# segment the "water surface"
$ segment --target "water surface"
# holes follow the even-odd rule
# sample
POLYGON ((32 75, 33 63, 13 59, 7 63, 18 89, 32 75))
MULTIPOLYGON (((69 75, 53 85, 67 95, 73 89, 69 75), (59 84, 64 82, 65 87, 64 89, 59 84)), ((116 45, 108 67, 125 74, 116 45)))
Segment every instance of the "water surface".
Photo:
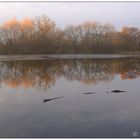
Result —
POLYGON ((10 61, 8 60, 0 61, 0 133, 0 137, 140 137, 140 76, 140 59, 133 57, 122 58, 106 58, 102 59, 96 58, 80 59, 65 59, 61 58, 57 59, 33 60, 19 60, 21 61, 14 60, 10 61), (127 92, 116 93, 110 92, 113 90, 117 90, 117 89, 126 91, 127 92), (92 94, 83 94, 85 93, 94 93, 92 94))

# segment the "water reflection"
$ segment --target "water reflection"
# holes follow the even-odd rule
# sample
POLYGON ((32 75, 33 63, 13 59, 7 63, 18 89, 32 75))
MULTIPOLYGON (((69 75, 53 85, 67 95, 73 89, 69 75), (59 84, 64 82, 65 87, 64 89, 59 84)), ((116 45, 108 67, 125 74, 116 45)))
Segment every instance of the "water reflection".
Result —
POLYGON ((37 88, 46 89, 54 85, 57 79, 64 78, 71 81, 76 80, 81 82, 85 84, 96 84, 99 82, 108 82, 113 80, 116 75, 120 74, 121 79, 134 79, 140 76, 140 59, 136 58, 118 58, 116 59, 69 59, 60 59, 58 60, 54 59, 50 60, 34 61, 4 61, 0 62, 0 80, 1 84, 3 83, 14 88, 16 87, 23 86, 26 88, 30 88, 32 87, 37 88))
POLYGON ((55 60, 57 59, 34 61, 6 61, 0 62, 0 79, 1 85, 0 92, 1 90, 0 99, 0 137, 140 137, 140 101, 139 103, 140 96, 139 92, 140 88, 139 84, 140 82, 140 78, 136 78, 140 76, 140 59, 132 58, 117 58, 113 59, 63 59, 55 60), (122 79, 132 79, 130 80, 120 80, 122 79))

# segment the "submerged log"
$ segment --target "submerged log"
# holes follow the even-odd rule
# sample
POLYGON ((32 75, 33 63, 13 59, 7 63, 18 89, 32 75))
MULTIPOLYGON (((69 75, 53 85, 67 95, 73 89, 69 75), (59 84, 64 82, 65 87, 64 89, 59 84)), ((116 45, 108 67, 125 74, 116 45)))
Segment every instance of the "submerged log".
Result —
POLYGON ((88 92, 86 93, 82 93, 85 94, 94 94, 96 92, 88 92))
POLYGON ((110 92, 116 93, 125 92, 127 91, 116 90, 114 90, 110 92))
POLYGON ((57 97, 48 99, 43 99, 43 103, 47 102, 61 98, 63 98, 63 96, 59 96, 61 97, 57 97))

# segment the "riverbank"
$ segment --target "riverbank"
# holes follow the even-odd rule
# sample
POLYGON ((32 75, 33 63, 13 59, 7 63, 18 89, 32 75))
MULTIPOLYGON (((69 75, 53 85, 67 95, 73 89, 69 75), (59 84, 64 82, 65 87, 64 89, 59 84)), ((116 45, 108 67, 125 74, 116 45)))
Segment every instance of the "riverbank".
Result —
POLYGON ((100 59, 115 58, 121 58, 134 57, 138 57, 136 58, 140 57, 140 55, 138 54, 50 54, 46 55, 42 54, 43 55, 0 55, 0 59, 1 61, 4 60, 38 60, 53 59, 100 59))

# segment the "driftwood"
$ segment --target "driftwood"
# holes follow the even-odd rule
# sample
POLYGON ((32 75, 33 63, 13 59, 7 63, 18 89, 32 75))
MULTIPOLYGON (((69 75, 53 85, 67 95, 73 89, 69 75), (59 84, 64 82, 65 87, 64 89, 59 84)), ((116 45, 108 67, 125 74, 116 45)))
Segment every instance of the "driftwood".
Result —
POLYGON ((114 90, 110 92, 116 93, 125 92, 127 91, 116 90, 114 90))
POLYGON ((63 98, 63 96, 59 96, 61 97, 57 97, 48 99, 43 99, 43 103, 47 102, 61 98, 63 98))
POLYGON ((96 92, 88 92, 86 93, 82 93, 85 94, 94 94, 96 92))

